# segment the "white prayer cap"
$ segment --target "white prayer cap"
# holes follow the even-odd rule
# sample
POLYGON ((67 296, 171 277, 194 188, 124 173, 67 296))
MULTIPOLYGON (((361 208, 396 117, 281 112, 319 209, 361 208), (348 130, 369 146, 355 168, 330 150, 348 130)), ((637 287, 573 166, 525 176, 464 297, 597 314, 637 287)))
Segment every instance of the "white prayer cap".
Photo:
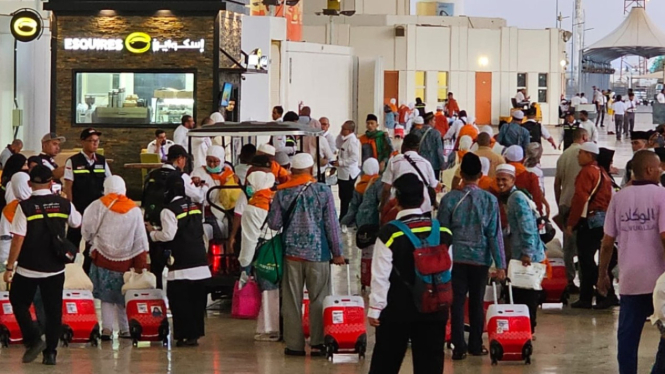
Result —
POLYGON ((290 160, 288 155, 284 152, 277 152, 275 156, 275 160, 280 166, 284 166, 290 164, 291 160, 290 160))
POLYGON ((104 187, 104 194, 107 195, 113 193, 120 195, 126 195, 126 186, 124 181, 121 177, 117 175, 113 175, 113 176, 106 178, 103 185, 104 187))
POLYGON ((516 173, 515 167, 513 165, 507 164, 502 164, 496 167, 496 174, 505 173, 503 174, 508 174, 514 177, 516 173))
POLYGON ((255 191, 258 191, 272 188, 275 182, 274 174, 261 171, 254 171, 247 177, 247 181, 250 185, 254 187, 255 191))
POLYGON ((408 104, 408 107, 413 110, 415 107, 415 102, 412 102, 408 104))
POLYGON ((207 156, 215 157, 218 158, 222 163, 225 159, 225 152, 224 148, 218 145, 213 145, 208 148, 206 155, 207 156))
POLYGON ((599 153, 599 148, 597 144, 592 142, 586 142, 582 144, 580 149, 584 151, 598 155, 599 153))
POLYGON ((32 195, 32 190, 29 184, 30 177, 27 172, 18 172, 13 175, 11 179, 11 188, 15 198, 21 201, 28 199, 32 195))
POLYGON ((492 126, 487 125, 480 127, 480 132, 489 134, 491 138, 494 135, 492 126))
POLYGON ((487 176, 489 172, 490 166, 490 162, 488 158, 484 157, 480 157, 481 166, 482 174, 485 176, 487 176))
POLYGON ((459 150, 463 150, 468 151, 471 147, 473 143, 473 139, 469 136, 467 135, 465 135, 461 137, 459 141, 459 150))
POLYGON ((276 151, 275 149, 272 145, 265 143, 267 144, 264 144, 260 145, 257 151, 266 154, 266 155, 275 156, 276 151))
POLYGON ((423 117, 419 116, 418 116, 414 119, 413 123, 417 125, 419 125, 424 124, 424 120, 423 117))
POLYGON ((440 105, 436 107, 436 111, 443 111, 443 106, 440 106, 440 105))
POLYGON ((521 111, 515 111, 512 115, 513 119, 520 120, 522 120, 524 117, 524 113, 521 111))
POLYGON ((223 116, 220 112, 215 112, 211 114, 210 117, 214 122, 215 123, 221 123, 225 122, 225 120, 223 116))
POLYGON ((294 156, 292 160, 292 168, 300 170, 304 169, 308 169, 314 165, 314 161, 312 157, 309 153, 299 153, 294 156))
POLYGON ((362 170, 365 175, 374 175, 379 174, 379 165, 378 161, 374 158, 369 158, 364 161, 362 166, 362 170))
POLYGON ((521 146, 515 145, 511 145, 513 146, 508 147, 505 152, 505 157, 508 161, 515 162, 519 162, 523 160, 524 158, 524 151, 521 146))

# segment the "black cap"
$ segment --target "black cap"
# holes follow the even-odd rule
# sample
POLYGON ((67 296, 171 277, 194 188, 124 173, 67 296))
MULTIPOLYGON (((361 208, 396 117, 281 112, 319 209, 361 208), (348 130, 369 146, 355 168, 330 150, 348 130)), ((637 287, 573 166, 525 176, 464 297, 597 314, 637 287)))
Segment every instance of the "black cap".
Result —
POLYGON ((188 158, 190 157, 186 150, 182 146, 178 145, 172 145, 169 149, 167 155, 167 159, 172 161, 178 159, 176 158, 183 157, 188 158))
POLYGON ((598 165, 602 167, 607 171, 609 172, 609 169, 613 161, 613 156, 614 158, 615 151, 607 148, 599 148, 599 152, 598 154, 597 161, 598 165))
POLYGON ((657 154, 660 159, 661 164, 662 163, 665 163, 665 148, 659 147, 658 148, 654 148, 654 152, 657 154))
POLYGON ((52 170, 42 164, 38 164, 29 173, 31 182, 37 184, 45 184, 53 180, 53 175, 52 170))
POLYGON ((368 114, 366 119, 366 123, 368 121, 374 121, 378 122, 378 117, 376 115, 372 114, 368 114))
POLYGON ((630 133, 631 139, 632 140, 643 140, 648 141, 650 136, 650 135, 648 132, 644 131, 633 131, 630 133))
POLYGON ((470 152, 468 152, 462 157, 462 162, 460 167, 463 174, 470 177, 479 175, 482 171, 482 165, 480 159, 477 155, 470 152))
POLYGON ((433 112, 429 112, 425 114, 424 119, 425 123, 426 123, 433 119, 435 115, 434 114, 433 112))
POLYGON ((272 164, 269 157, 266 155, 258 155, 254 157, 253 157, 251 161, 251 165, 256 167, 269 168, 270 168, 272 164))
POLYGON ((32 163, 42 164, 42 159, 40 157, 35 155, 36 156, 32 156, 27 159, 28 164, 29 166, 31 162, 32 163))
POLYGON ((85 140, 89 137, 93 135, 101 136, 103 134, 93 128, 87 128, 81 132, 80 137, 81 140, 85 140))

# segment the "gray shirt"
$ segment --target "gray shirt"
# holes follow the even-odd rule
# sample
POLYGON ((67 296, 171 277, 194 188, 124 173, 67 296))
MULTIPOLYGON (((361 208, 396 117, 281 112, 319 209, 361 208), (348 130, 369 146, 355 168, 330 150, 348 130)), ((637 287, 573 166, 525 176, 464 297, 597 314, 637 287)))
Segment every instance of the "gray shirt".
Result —
POLYGON ((9 148, 10 147, 5 147, 1 153, 0 154, 0 169, 1 171, 4 167, 7 161, 13 154, 9 148))
POLYGON ((556 170, 556 176, 561 182, 561 192, 559 205, 570 207, 575 191, 575 181, 581 169, 578 160, 578 156, 581 146, 579 143, 573 143, 569 148, 565 150, 558 160, 556 170))

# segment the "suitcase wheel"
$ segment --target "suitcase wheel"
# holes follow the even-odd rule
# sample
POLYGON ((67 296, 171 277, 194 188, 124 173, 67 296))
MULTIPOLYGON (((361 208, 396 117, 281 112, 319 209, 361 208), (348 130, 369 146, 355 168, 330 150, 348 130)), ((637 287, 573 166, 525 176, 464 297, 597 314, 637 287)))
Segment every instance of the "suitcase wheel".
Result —
POLYGON ((562 294, 561 298, 561 302, 565 305, 567 306, 568 305, 568 301, 570 296, 568 292, 566 291, 562 294))
POLYGON ((355 349, 358 354, 360 359, 364 359, 365 357, 367 346, 367 336, 366 334, 362 334, 357 340, 355 349))
POLYGON ((163 341, 165 346, 168 345, 168 338, 170 331, 168 320, 167 318, 164 318, 161 323, 159 329, 159 338, 163 341))
POLYGON ((2 325, 0 327, 0 343, 4 348, 9 347, 10 339, 10 333, 6 326, 2 325))
POLYGON ((67 325, 63 325, 62 330, 63 331, 60 339, 64 347, 68 347, 73 338, 73 332, 71 328, 67 325))
POLYGON ((491 362, 493 366, 498 364, 498 361, 502 359, 503 357, 503 349, 501 345, 496 341, 492 341, 490 344, 490 354, 491 362))
POLYGON ((526 366, 531 364, 531 356, 533 352, 533 348, 531 340, 528 340, 523 347, 522 351, 522 355, 525 361, 526 366))
POLYGON ((326 345, 326 358, 330 361, 332 361, 333 360, 333 356, 335 352, 335 348, 331 345, 326 345))
POLYGON ((142 332, 142 328, 141 325, 135 320, 133 319, 129 321, 130 335, 132 337, 133 341, 133 346, 136 347, 137 345, 138 340, 140 340, 142 332))
POLYGON ((99 324, 96 324, 92 331, 90 335, 90 342, 92 347, 96 347, 99 345, 99 341, 101 337, 99 324))

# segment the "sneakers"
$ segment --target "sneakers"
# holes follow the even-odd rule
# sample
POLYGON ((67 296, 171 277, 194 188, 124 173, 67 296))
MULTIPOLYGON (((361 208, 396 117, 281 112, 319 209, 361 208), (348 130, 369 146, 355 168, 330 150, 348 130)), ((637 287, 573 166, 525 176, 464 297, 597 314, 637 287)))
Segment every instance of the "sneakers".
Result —
POLYGON ((46 347, 46 343, 40 338, 38 340, 27 346, 24 354, 22 360, 23 363, 29 363, 33 362, 46 347))

